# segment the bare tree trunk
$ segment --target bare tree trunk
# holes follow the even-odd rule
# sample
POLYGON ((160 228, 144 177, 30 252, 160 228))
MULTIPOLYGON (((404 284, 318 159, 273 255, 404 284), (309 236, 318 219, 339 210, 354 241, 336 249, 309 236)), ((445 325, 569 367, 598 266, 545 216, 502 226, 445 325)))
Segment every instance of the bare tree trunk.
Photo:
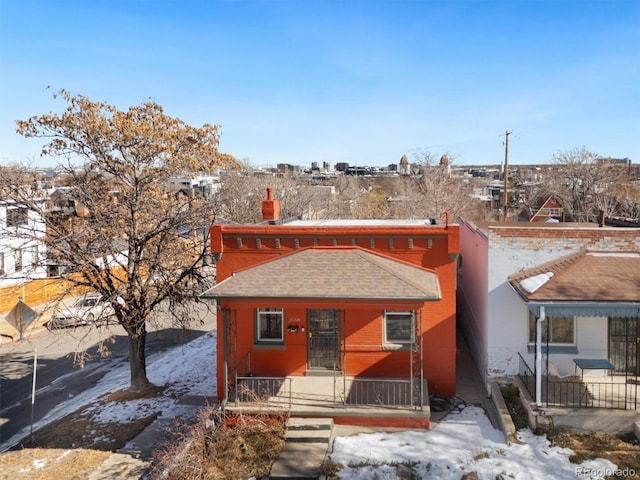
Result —
POLYGON ((146 344, 146 328, 144 322, 141 327, 135 335, 129 334, 129 359, 131 380, 130 381, 130 390, 136 392, 145 391, 150 385, 146 371, 146 354, 145 350, 146 344))

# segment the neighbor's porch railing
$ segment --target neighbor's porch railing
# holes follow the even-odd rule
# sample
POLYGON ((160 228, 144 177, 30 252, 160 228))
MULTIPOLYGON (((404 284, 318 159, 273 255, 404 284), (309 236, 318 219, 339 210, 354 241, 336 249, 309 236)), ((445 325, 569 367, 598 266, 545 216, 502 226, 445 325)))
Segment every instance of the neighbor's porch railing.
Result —
MULTIPOLYGON (((545 406, 550 407, 623 409, 628 410, 637 410, 640 405, 638 391, 638 385, 636 381, 631 382, 622 377, 612 377, 603 381, 593 381, 578 377, 558 378, 543 374, 542 389, 541 397, 545 406)), ((519 352, 519 371, 518 375, 531 397, 536 399, 535 374, 519 352)))
POLYGON ((536 398, 535 377, 535 373, 529 366, 525 360, 520 353, 518 353, 519 361, 519 373, 518 375, 531 397, 535 399, 536 398))

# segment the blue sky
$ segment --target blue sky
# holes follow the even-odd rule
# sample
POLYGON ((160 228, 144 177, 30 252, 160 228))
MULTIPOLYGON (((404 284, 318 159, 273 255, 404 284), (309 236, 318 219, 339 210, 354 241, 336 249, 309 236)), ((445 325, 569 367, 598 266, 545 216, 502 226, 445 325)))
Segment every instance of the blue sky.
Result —
POLYGON ((14 120, 63 109, 63 102, 52 99, 52 92, 61 88, 124 108, 152 99, 162 105, 167 113, 195 126, 210 123, 222 126, 221 150, 260 167, 284 163, 309 165, 312 161, 384 166, 428 151, 437 158, 447 152, 457 164, 498 164, 504 160, 504 131, 510 131, 509 164, 546 163, 555 153, 583 146, 604 156, 627 157, 640 163, 640 0, 386 1, 294 1, 0 0, 0 162, 32 161, 40 165, 54 165, 54 160, 39 158, 41 142, 16 135, 14 120))

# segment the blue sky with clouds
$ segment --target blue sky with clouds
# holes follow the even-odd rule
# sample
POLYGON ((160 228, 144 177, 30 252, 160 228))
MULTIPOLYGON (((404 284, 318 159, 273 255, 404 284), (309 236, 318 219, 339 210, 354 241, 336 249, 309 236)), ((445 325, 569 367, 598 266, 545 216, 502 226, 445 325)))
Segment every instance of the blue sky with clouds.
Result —
POLYGON ((61 88, 124 108, 152 99, 162 105, 167 113, 195 126, 208 122, 222 126, 221 150, 258 166, 288 163, 303 165, 323 161, 382 166, 398 162, 402 154, 450 154, 457 164, 498 164, 504 160, 504 131, 510 130, 509 161, 514 164, 545 163, 556 153, 583 146, 604 156, 627 157, 640 163, 640 0, 521 0, 499 1, 463 0, 402 1, 350 0, 305 1, 83 0, 0 0, 0 162, 30 161, 49 166, 55 161, 39 158, 40 141, 16 135, 14 120, 63 109, 61 101, 52 99, 52 92, 61 88))

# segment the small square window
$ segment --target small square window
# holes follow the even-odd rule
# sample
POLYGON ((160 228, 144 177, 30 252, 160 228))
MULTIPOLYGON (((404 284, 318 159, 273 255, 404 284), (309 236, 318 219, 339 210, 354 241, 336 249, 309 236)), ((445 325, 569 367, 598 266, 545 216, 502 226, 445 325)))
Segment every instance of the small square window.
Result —
MULTIPOLYGON (((570 316, 553 316, 545 318, 542 323, 542 343, 571 345, 575 345, 575 324, 574 317, 570 316)), ((536 319, 533 313, 529 312, 529 343, 535 343, 536 339, 536 319)))
POLYGON ((409 311, 385 311, 384 316, 384 343, 389 344, 409 344, 414 342, 415 338, 415 330, 414 313, 409 311))
POLYGON ((7 221, 7 226, 12 227, 17 227, 28 224, 28 209, 24 207, 8 208, 6 212, 7 221))
POLYGON ((283 342, 284 338, 283 333, 284 329, 283 328, 284 320, 283 309, 274 309, 268 308, 266 309, 258 309, 256 315, 256 334, 258 342, 283 342))

